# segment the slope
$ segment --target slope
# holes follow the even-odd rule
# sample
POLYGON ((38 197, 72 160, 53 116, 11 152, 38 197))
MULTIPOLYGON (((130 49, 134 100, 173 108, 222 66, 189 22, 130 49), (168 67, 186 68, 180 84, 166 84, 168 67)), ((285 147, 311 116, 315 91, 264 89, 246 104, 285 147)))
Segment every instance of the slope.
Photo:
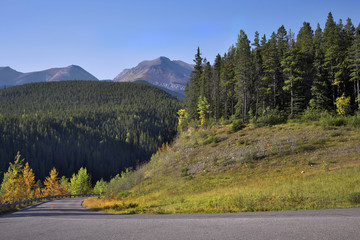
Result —
POLYGON ((319 122, 309 124, 299 123, 292 123, 267 127, 254 128, 249 126, 237 132, 233 132, 230 126, 219 126, 208 129, 191 129, 181 134, 169 149, 164 148, 152 157, 151 161, 137 171, 127 176, 127 180, 143 178, 134 187, 117 195, 113 188, 114 183, 109 184, 109 197, 101 200, 90 200, 84 203, 90 208, 111 212, 124 213, 203 213, 249 211, 263 211, 309 209, 360 206, 360 182, 358 177, 360 173, 360 163, 359 159, 360 145, 360 134, 357 128, 340 126, 322 127, 319 122))
POLYGON ((193 66, 184 62, 180 61, 172 61, 165 57, 161 57, 150 61, 144 61, 140 63, 135 67, 131 69, 126 69, 114 78, 114 81, 121 82, 131 82, 139 80, 144 80, 151 84, 159 87, 163 87, 170 90, 175 91, 184 91, 187 82, 193 69, 193 66))
POLYGON ((22 73, 16 71, 8 67, 4 67, 0 68, 0 86, 13 86, 20 85, 28 83, 41 82, 61 81, 72 80, 94 80, 92 81, 99 80, 88 72, 79 66, 73 65, 69 65, 71 66, 60 68, 53 68, 41 71, 22 73))
POLYGON ((176 133, 176 113, 180 106, 179 102, 171 96, 155 87, 142 84, 128 83, 118 83, 91 81, 66 81, 64 82, 34 83, 0 90, 0 172, 6 171, 9 162, 12 161, 17 151, 20 151, 22 155, 30 164, 38 178, 43 179, 49 172, 52 167, 56 167, 60 174, 69 177, 82 166, 87 167, 92 176, 92 182, 101 178, 108 179, 128 167, 133 167, 148 159, 163 142, 170 142, 176 133))

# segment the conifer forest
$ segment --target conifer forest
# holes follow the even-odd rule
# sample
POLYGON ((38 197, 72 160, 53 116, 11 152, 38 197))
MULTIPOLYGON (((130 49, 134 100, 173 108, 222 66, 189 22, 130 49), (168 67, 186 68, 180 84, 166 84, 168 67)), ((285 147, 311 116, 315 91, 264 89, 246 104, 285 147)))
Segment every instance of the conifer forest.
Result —
POLYGON ((296 34, 282 26, 269 37, 255 33, 252 43, 245 32, 241 30, 236 43, 222 56, 218 53, 213 65, 202 56, 199 47, 195 56, 195 67, 186 89, 185 110, 181 112, 183 119, 201 121, 202 125, 207 120, 236 119, 245 123, 251 121, 271 115, 283 119, 294 118, 305 110, 337 112, 341 115, 352 114, 358 109, 360 104, 359 91, 360 65, 360 24, 356 28, 349 17, 345 23, 340 19, 337 23, 333 18, 332 13, 329 13, 323 30, 319 24, 314 30, 308 22, 304 22, 298 33, 296 34))

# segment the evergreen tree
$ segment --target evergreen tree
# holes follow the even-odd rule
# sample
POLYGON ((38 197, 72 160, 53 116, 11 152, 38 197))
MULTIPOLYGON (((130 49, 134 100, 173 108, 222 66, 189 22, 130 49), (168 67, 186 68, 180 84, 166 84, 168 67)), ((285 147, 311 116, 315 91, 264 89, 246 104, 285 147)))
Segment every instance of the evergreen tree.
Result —
POLYGON ((355 100, 357 103, 357 108, 360 109, 360 23, 359 25, 356 29, 355 34, 355 38, 349 52, 349 61, 350 75, 351 79, 349 80, 353 82, 353 92, 355 100))
POLYGON ((273 32, 271 37, 269 41, 265 45, 263 49, 263 75, 262 80, 264 81, 266 88, 266 94, 269 98, 265 101, 267 104, 265 107, 269 106, 275 109, 278 105, 278 100, 279 93, 278 89, 280 84, 279 78, 280 62, 279 53, 277 47, 277 41, 275 33, 273 32))
POLYGON ((341 47, 341 34, 340 36, 341 31, 340 27, 336 24, 334 20, 331 11, 328 16, 324 31, 324 42, 322 46, 324 53, 324 66, 327 73, 328 78, 332 85, 332 99, 334 104, 340 89, 341 79, 341 62, 342 58, 341 53, 342 48, 341 47))
POLYGON ((221 84, 220 84, 222 89, 221 94, 222 98, 223 114, 224 119, 227 119, 234 114, 235 100, 235 66, 234 61, 235 49, 232 45, 229 50, 227 54, 225 54, 222 62, 221 73, 221 84))
POLYGON ((313 83, 311 87, 311 92, 312 98, 310 102, 310 107, 317 109, 328 109, 331 105, 331 85, 329 80, 327 76, 327 72, 325 68, 324 59, 325 59, 324 52, 323 44, 324 40, 322 29, 321 30, 319 23, 315 32, 313 43, 314 43, 314 62, 313 66, 314 68, 314 78, 313 83))
POLYGON ((301 93, 299 93, 298 88, 299 82, 302 82, 303 78, 302 77, 302 72, 300 68, 301 63, 299 59, 300 55, 299 51, 293 42, 291 48, 287 50, 281 63, 285 76, 285 80, 284 84, 283 89, 290 92, 290 117, 297 113, 301 111, 301 104, 296 104, 297 102, 301 101, 301 93), (297 106, 297 108, 295 108, 295 103, 297 106))
POLYGON ((257 119, 258 115, 260 98, 263 94, 264 93, 261 78, 263 73, 262 68, 262 58, 261 54, 262 54, 259 37, 259 34, 256 30, 255 35, 254 41, 252 44, 253 48, 252 53, 252 67, 253 65, 252 71, 252 75, 253 83, 255 90, 255 118, 257 119))
POLYGON ((300 108, 305 109, 309 102, 311 98, 311 88, 313 84, 314 76, 315 72, 314 67, 314 56, 313 31, 311 28, 310 23, 304 22, 302 27, 297 35, 297 39, 295 45, 296 49, 298 49, 297 56, 296 57, 299 61, 298 67, 300 75, 299 75, 302 79, 301 88, 298 96, 303 96, 303 101, 300 108))
POLYGON ((219 53, 215 58, 214 65, 214 71, 212 80, 211 91, 211 97, 212 101, 211 106, 211 111, 217 122, 220 117, 220 91, 221 93, 220 86, 221 73, 222 59, 219 53))
POLYGON ((241 30, 238 36, 238 40, 236 44, 235 59, 235 67, 236 89, 238 97, 238 101, 236 110, 238 117, 242 116, 244 123, 247 116, 248 108, 249 104, 248 95, 250 89, 251 79, 251 51, 250 42, 247 37, 247 36, 243 30, 241 30))
POLYGON ((203 65, 202 67, 203 60, 201 56, 200 50, 199 46, 194 60, 195 64, 193 72, 191 74, 189 81, 189 85, 187 85, 186 94, 186 103, 187 109, 189 116, 190 119, 197 119, 198 114, 197 113, 197 105, 199 96, 200 96, 202 76, 203 70, 203 65))

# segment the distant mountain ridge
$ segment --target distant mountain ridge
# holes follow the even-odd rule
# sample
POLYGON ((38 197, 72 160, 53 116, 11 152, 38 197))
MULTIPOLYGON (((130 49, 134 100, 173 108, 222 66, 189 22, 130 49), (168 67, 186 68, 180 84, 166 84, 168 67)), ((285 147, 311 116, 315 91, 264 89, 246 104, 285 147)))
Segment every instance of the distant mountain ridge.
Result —
POLYGON ((142 80, 156 86, 168 89, 172 91, 178 91, 183 92, 193 70, 193 66, 192 65, 179 60, 172 61, 168 58, 164 57, 160 57, 153 60, 148 61, 144 61, 140 63, 134 68, 124 70, 114 78, 114 81, 119 82, 132 82, 142 80))
POLYGON ((32 72, 26 73, 22 73, 15 70, 9 67, 0 67, 0 87, 7 86, 13 86, 25 84, 27 83, 42 82, 64 81, 71 80, 92 80, 97 81, 98 79, 94 76, 79 66, 75 65, 71 65, 63 68, 53 68, 41 71, 32 72))

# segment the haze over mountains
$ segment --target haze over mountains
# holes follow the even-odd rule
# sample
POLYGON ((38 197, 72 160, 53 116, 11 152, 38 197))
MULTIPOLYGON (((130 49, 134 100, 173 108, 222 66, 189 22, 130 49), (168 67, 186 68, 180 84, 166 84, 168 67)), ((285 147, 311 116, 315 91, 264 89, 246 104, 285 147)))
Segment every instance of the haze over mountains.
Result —
POLYGON ((142 80, 159 87, 168 89, 172 91, 179 91, 183 92, 193 70, 193 66, 182 61, 172 61, 168 58, 164 57, 161 57, 154 60, 140 62, 136 67, 129 69, 125 69, 118 75, 114 79, 114 81, 119 82, 132 82, 142 80))
POLYGON ((22 73, 15 70, 9 67, 0 67, 0 87, 9 86, 13 86, 25 84, 27 83, 42 82, 64 81, 69 80, 93 80, 97 81, 98 79, 94 76, 82 68, 78 66, 74 65, 70 65, 70 66, 62 68, 53 68, 41 71, 32 72, 26 73, 22 73))
MULTIPOLYGON (((125 82, 134 82, 151 84, 165 91, 181 100, 185 98, 184 90, 193 70, 193 65, 177 60, 173 61, 166 57, 160 57, 156 59, 147 61, 143 61, 133 68, 124 70, 112 80, 108 80, 106 81, 125 82)), ((0 88, 26 84, 26 83, 43 82, 63 81, 72 80, 98 80, 97 78, 79 66, 73 65, 63 68, 53 68, 41 71, 25 73, 19 72, 9 67, 0 67, 0 88)))

